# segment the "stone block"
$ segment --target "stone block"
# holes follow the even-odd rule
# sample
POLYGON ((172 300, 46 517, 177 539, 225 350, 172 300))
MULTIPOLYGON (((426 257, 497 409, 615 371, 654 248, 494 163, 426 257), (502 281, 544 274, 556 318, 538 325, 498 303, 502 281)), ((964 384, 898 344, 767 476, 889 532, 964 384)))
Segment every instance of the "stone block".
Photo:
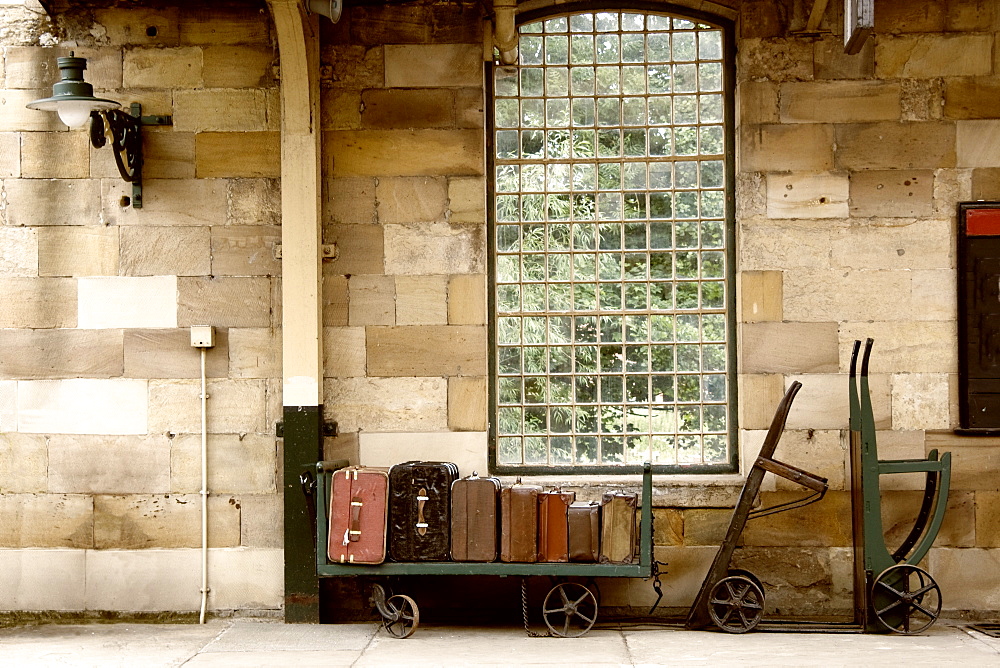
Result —
POLYGON ((466 225, 442 223, 433 223, 418 225, 386 225, 384 229, 385 259, 385 270, 387 274, 404 275, 467 274, 483 273, 485 269, 485 253, 486 249, 485 228, 479 225, 466 225))
POLYGON ((972 176, 974 169, 940 169, 934 171, 934 189, 933 200, 935 217, 950 220, 955 211, 955 202, 969 200, 972 196, 972 176))
POLYGON ((264 11, 253 6, 235 5, 221 5, 208 8, 199 8, 199 12, 183 12, 179 20, 179 33, 182 44, 218 45, 233 44, 268 45, 271 39, 271 22, 264 11))
POLYGON ((899 320, 906 321, 913 320, 916 309, 911 296, 909 271, 821 270, 811 271, 795 268, 785 272, 783 286, 784 300, 784 319, 792 321, 838 321, 899 320))
POLYGON ((94 225, 103 224, 101 206, 101 184, 99 180, 87 179, 20 179, 4 181, 4 187, 7 197, 6 215, 7 225, 19 226, 94 225))
MULTIPOLYGON (((781 461, 827 479, 830 490, 839 491, 847 489, 849 477, 845 464, 848 460, 846 444, 838 430, 786 430, 783 434, 774 457, 781 461)), ((775 491, 794 491, 801 494, 803 490, 802 486, 778 476, 773 476, 775 491)), ((753 454, 755 460, 759 447, 753 454)), ((884 453, 880 452, 880 456, 885 457, 884 453)))
POLYGON ((0 334, 0 346, 6 352, 0 359, 0 377, 20 379, 44 379, 77 377, 96 378, 107 378, 121 376, 123 369, 122 360, 123 340, 121 330, 88 330, 66 329, 37 330, 23 329, 1 329, 0 334))
POLYGON ((21 134, 21 177, 26 178, 49 178, 82 179, 90 176, 90 145, 80 132, 26 132, 21 134))
POLYGON ((321 126, 323 130, 352 130, 361 128, 361 116, 362 110, 361 91, 355 90, 346 90, 323 88, 321 92, 321 126))
POLYGON ((183 132, 249 132, 267 129, 268 121, 267 99, 264 91, 253 89, 199 89, 190 91, 178 90, 174 92, 174 129, 183 132))
POLYGON ((923 373, 953 373, 957 366, 957 352, 954 345, 957 335, 955 322, 923 322, 919 321, 842 323, 840 327, 840 348, 841 372, 848 372, 852 347, 855 340, 863 341, 870 336, 875 341, 870 360, 869 368, 872 373, 896 373, 900 372, 923 373))
MULTIPOLYGON (((201 494, 171 494, 167 495, 138 495, 116 496, 99 495, 94 497, 94 548, 102 549, 197 548, 201 546, 201 494)), ((240 545, 240 510, 232 497, 212 496, 208 498, 208 535, 209 547, 233 547, 240 545)))
POLYGON ((374 6, 359 7, 358 12, 352 14, 350 29, 351 40, 356 43, 369 45, 388 44, 403 44, 473 42, 481 42, 482 25, 480 20, 461 7, 449 7, 445 9, 430 6, 409 5, 388 11, 386 7, 374 6))
POLYGON ((346 275, 369 274, 384 274, 384 231, 382 225, 327 225, 324 230, 324 240, 337 246, 337 258, 325 264, 324 272, 346 275))
POLYGON ((1000 168, 993 168, 985 167, 972 170, 971 185, 971 199, 980 200, 995 200, 1000 198, 1000 168))
POLYGON ((767 179, 767 217, 780 219, 799 218, 811 219, 832 218, 844 218, 848 217, 849 179, 847 174, 833 173, 823 174, 768 174, 767 179))
MULTIPOLYGON (((190 345, 190 331, 186 328, 165 329, 134 329, 124 331, 124 376, 132 378, 200 378, 200 351, 190 345)), ((206 352, 206 373, 208 377, 227 377, 229 370, 228 358, 230 353, 230 332, 225 329, 216 329, 216 346, 206 352)))
MULTIPOLYGON (((276 477, 279 464, 275 436, 266 434, 213 434, 208 438, 208 481, 209 491, 214 494, 263 494, 276 492, 276 477)), ((194 493, 201 489, 201 444, 199 434, 185 434, 176 436, 172 441, 170 455, 170 487, 173 492, 194 493)), ((211 402, 215 396, 209 400, 211 414, 211 402)), ((259 414, 263 417, 262 406, 259 414)))
POLYGON ((11 548, 86 548, 93 546, 93 504, 92 497, 81 495, 45 494, 0 494, 0 546, 11 548))
POLYGON ((820 172, 834 168, 834 129, 832 125, 814 124, 793 124, 789 125, 762 125, 743 128, 740 132, 740 170, 745 172, 762 171, 820 172))
POLYGON ((0 178, 15 177, 21 177, 20 158, 21 154, 20 141, 20 134, 11 132, 0 132, 0 178))
POLYGON ((127 50, 124 55, 123 68, 123 84, 129 88, 143 88, 152 86, 184 89, 200 88, 204 87, 202 49, 195 47, 177 47, 173 48, 138 48, 127 50))
POLYGON ((948 5, 945 20, 945 30, 957 32, 987 32, 996 28, 1000 23, 1000 14, 996 5, 988 0, 952 0, 948 5))
POLYGON ((998 164, 1000 157, 1000 139, 996 136, 1000 126, 1000 120, 970 120, 956 122, 957 167, 992 167, 998 164))
POLYGON ((126 226, 121 228, 121 243, 120 256, 122 274, 128 276, 161 276, 165 275, 188 276, 202 276, 221 273, 212 271, 215 259, 211 241, 213 236, 210 230, 217 229, 206 227, 126 226))
POLYGON ((324 152, 333 157, 334 177, 370 176, 382 178, 392 176, 482 175, 484 171, 484 151, 481 130, 416 129, 412 130, 388 130, 334 131, 326 133, 324 152))
POLYGON ((281 262, 275 258, 274 248, 281 243, 281 228, 276 226, 213 226, 211 234, 211 275, 216 276, 273 276, 281 273, 281 262))
POLYGON ((783 377, 777 374, 763 375, 754 375, 740 374, 739 379, 739 423, 742 429, 752 429, 765 430, 769 427, 774 411, 784 394, 783 377))
POLYGON ((813 79, 813 49, 811 41, 795 39, 772 39, 750 38, 741 40, 737 60, 737 69, 741 74, 741 78, 758 80, 785 81, 808 80, 813 79))
POLYGON ((419 45, 389 44, 384 46, 385 68, 385 87, 390 88, 413 88, 426 87, 439 88, 481 85, 482 75, 482 45, 477 43, 471 44, 423 44, 419 45), (421 63, 421 67, 413 67, 414 63, 421 63))
POLYGON ((337 437, 328 437, 323 439, 323 459, 327 461, 339 459, 346 459, 353 465, 359 465, 360 457, 359 432, 346 432, 340 431, 337 437))
POLYGON ((948 429, 952 427, 950 408, 949 374, 944 373, 897 373, 892 376, 892 427, 899 430, 934 429, 948 429))
POLYGON ((228 179, 228 210, 226 221, 228 225, 279 225, 281 221, 281 193, 279 179, 228 179))
POLYGON ((238 497, 238 507, 240 511, 240 545, 247 547, 284 548, 283 524, 283 504, 281 494, 243 494, 238 497))
POLYGON ((483 90, 481 86, 462 88, 455 91, 456 98, 455 103, 456 126, 460 128, 485 128, 485 107, 483 90))
MULTIPOLYGON (((803 383, 790 412, 786 424, 786 429, 814 429, 818 430, 847 429, 849 416, 848 378, 847 374, 816 374, 805 376, 787 377, 787 381, 797 380, 803 383)), ((890 396, 890 378, 885 375, 871 375, 869 379, 875 425, 877 429, 888 429, 895 426, 891 421, 894 416, 894 408, 890 396)))
POLYGON ((131 612, 191 611, 200 608, 200 575, 201 551, 194 549, 144 549, 140 550, 93 550, 86 553, 86 609, 131 612))
POLYGON ((1000 492, 994 491, 980 490, 975 493, 975 547, 994 548, 1000 547, 1000 492))
POLYGON ((488 470, 486 432, 453 432, 367 433, 361 432, 360 437, 361 460, 363 466, 386 466, 410 459, 442 461, 448 461, 456 463, 462 476, 470 475, 474 471, 481 473, 488 470))
POLYGON ((830 249, 832 230, 844 223, 826 219, 823 225, 817 225, 814 220, 804 219, 789 220, 770 220, 763 224, 757 221, 748 222, 741 230, 742 258, 741 268, 746 271, 771 271, 780 272, 793 269, 806 269, 821 270, 830 268, 830 249))
POLYGON ((93 329, 116 328, 143 328, 174 327, 178 325, 177 280, 176 276, 153 276, 149 277, 88 277, 78 279, 79 327, 93 329))
POLYGON ((143 207, 139 210, 129 207, 124 208, 109 204, 119 201, 122 195, 131 195, 131 185, 119 179, 118 181, 106 181, 104 185, 104 201, 109 203, 104 212, 109 224, 121 226, 135 225, 148 226, 191 226, 218 225, 227 220, 227 182, 221 179, 154 179, 144 180, 143 197, 143 207))
POLYGON ((455 123, 455 95, 453 91, 442 89, 371 89, 361 92, 361 102, 360 127, 367 129, 445 128, 453 127, 455 123))
POLYGON ((881 34, 888 34, 935 32, 941 32, 945 30, 947 10, 947 2, 929 2, 919 6, 910 4, 894 5, 880 12, 875 18, 875 28, 881 34))
POLYGON ((43 492, 47 490, 48 463, 47 458, 47 442, 44 436, 31 434, 7 433, 0 433, 0 494, 43 492))
POLYGON ((281 173, 280 134, 276 132, 264 131, 260 132, 204 132, 196 134, 196 162, 195 173, 198 178, 227 177, 260 177, 279 178, 281 173))
POLYGON ((901 87, 901 105, 903 121, 932 121, 941 120, 943 113, 943 79, 905 79, 900 81, 901 87))
POLYGON ((27 109, 26 105, 34 100, 51 96, 51 88, 35 89, 10 89, 0 90, 0 131, 65 132, 66 128, 56 114, 27 109))
POLYGON ((843 42, 840 36, 830 36, 819 38, 814 44, 814 69, 816 79, 868 79, 874 76, 874 68, 875 40, 867 40, 859 54, 851 55, 845 54, 843 42))
POLYGON ((232 328, 229 333, 229 375, 233 378, 275 378, 281 376, 282 358, 282 343, 281 330, 266 328, 232 328))
POLYGON ((981 437, 971 438, 948 432, 927 432, 925 439, 925 448, 929 451, 937 448, 941 453, 952 452, 952 489, 976 491, 981 490, 996 490, 1000 488, 1000 437, 981 437))
POLYGON ((653 508, 653 544, 657 546, 676 546, 683 545, 684 519, 682 511, 674 509, 657 509, 653 508))
POLYGON ((284 602, 284 553, 282 549, 246 548, 212 550, 209 560, 209 578, 213 585, 209 597, 209 608, 213 610, 279 610, 284 602))
POLYGON ((15 277, 11 278, 0 278, 0 292, 5 296, 0 308, 0 327, 9 328, 29 328, 33 329, 77 327, 77 286, 75 280, 63 278, 36 278, 15 277))
POLYGON ((178 21, 179 15, 179 8, 154 9, 139 7, 123 12, 119 9, 96 9, 93 15, 109 44, 116 46, 123 45, 161 45, 172 46, 177 44, 179 39, 178 21))
POLYGON ((845 589, 843 581, 834 581, 838 574, 835 565, 831 563, 832 555, 846 555, 848 548, 800 547, 749 547, 737 552, 732 563, 733 567, 749 571, 761 576, 767 596, 764 611, 765 616, 785 614, 790 611, 805 610, 815 610, 817 614, 843 617, 849 615, 853 599, 850 586, 845 589))
POLYGON ((833 230, 830 241, 832 267, 837 268, 897 270, 908 269, 932 270, 951 267, 953 262, 950 221, 931 218, 919 219, 890 218, 886 219, 874 219, 865 224, 833 230))
POLYGON ((864 80, 852 81, 837 81, 790 82, 782 84, 780 91, 780 120, 784 123, 854 123, 898 120, 900 116, 900 87, 899 83, 864 80))
POLYGON ((327 327, 340 327, 347 326, 349 317, 348 277, 340 275, 325 275, 323 279, 323 288, 322 292, 324 301, 323 314, 323 324, 327 327))
POLYGON ((18 382, 13 380, 0 380, 0 432, 13 432, 17 430, 17 388, 18 382))
POLYGON ((69 47, 7 46, 5 59, 6 87, 14 89, 23 88, 31 89, 53 83, 59 79, 57 57, 69 56, 72 50, 77 57, 87 58, 87 65, 85 79, 99 91, 117 89, 122 86, 122 50, 102 47, 94 48, 75 46, 69 47))
POLYGON ((448 285, 448 323, 452 325, 486 325, 486 283, 485 276, 481 274, 460 274, 450 277, 448 285))
POLYGON ((727 528, 732 515, 732 509, 703 509, 699 508, 682 510, 683 524, 683 544, 686 546, 719 545, 726 536, 727 528))
POLYGON ((993 610, 1000 609, 1000 551, 992 549, 948 548, 932 548, 927 558, 928 567, 943 592, 949 592, 946 604, 949 610, 993 610))
MULTIPOLYGON (((744 475, 748 474, 751 468, 755 463, 763 445, 767 432, 766 430, 749 430, 741 429, 739 433, 738 450, 738 469, 744 475)), ((760 487, 760 491, 772 492, 777 489, 778 476, 765 476, 760 487)), ((735 505, 735 501, 730 505, 735 505)), ((787 429, 784 433, 788 433, 787 429)))
POLYGON ((380 223, 413 223, 440 222, 445 219, 445 212, 448 206, 448 180, 442 177, 398 177, 379 179, 376 189, 376 195, 378 203, 378 218, 380 223))
MULTIPOLYGON (((903 431, 886 430, 876 432, 877 452, 879 460, 925 459, 925 436, 923 431, 903 431)), ((895 490, 915 490, 924 491, 926 476, 920 472, 912 474, 898 474, 881 476, 879 480, 879 486, 882 491, 895 490)), ((849 460, 846 464, 849 470, 849 460)), ((916 516, 915 511, 911 518, 916 516)))
POLYGON ((739 115, 739 122, 742 127, 777 123, 779 119, 778 113, 779 87, 775 82, 746 80, 739 83, 737 88, 739 115))
POLYGON ((321 62, 326 64, 322 70, 324 80, 334 82, 338 89, 355 90, 384 87, 384 50, 381 44, 368 47, 358 44, 324 44, 321 51, 321 62))
POLYGON ((18 382, 18 430, 25 433, 132 435, 147 434, 147 385, 145 381, 126 379, 92 379, 76 378, 59 380, 28 380, 18 382))
POLYGON ((882 171, 872 170, 855 172, 850 175, 850 212, 852 216, 913 217, 926 217, 931 215, 933 208, 934 173, 929 170, 892 170, 882 171))
POLYGON ((324 377, 362 377, 366 375, 366 331, 364 327, 325 327, 323 347, 324 357, 324 377))
POLYGON ((2 227, 0 231, 0 276, 31 277, 39 275, 39 233, 50 228, 18 228, 2 227))
MULTIPOLYGON (((337 421, 342 432, 360 431, 367 432, 405 432, 416 431, 439 432, 447 430, 447 380, 443 378, 383 378, 363 377, 359 378, 328 378, 324 380, 325 396, 324 412, 327 418, 337 421)), ((362 454, 364 454, 364 439, 367 434, 362 434, 362 454)), ((398 461, 416 458, 408 456, 398 461)), ((437 456, 439 461, 443 456, 440 452, 437 456)))
POLYGON ((0 570, 6 574, 0 581, 0 594, 6 610, 51 611, 79 611, 85 608, 86 551, 81 549, 0 549, 0 570))
POLYGON ((945 118, 962 120, 971 119, 994 119, 1000 116, 1000 102, 996 99, 1000 92, 1000 79, 993 77, 986 78, 958 78, 945 80, 944 89, 944 108, 943 112, 945 118))
POLYGON ((396 325, 448 325, 448 276, 397 276, 395 280, 396 306, 396 325))
POLYGON ((268 278, 246 277, 195 278, 179 278, 177 282, 178 298, 177 326, 186 327, 193 325, 211 324, 220 327, 270 327, 271 285, 268 278))
POLYGON ((740 320, 747 323, 782 321, 782 276, 780 271, 742 271, 739 278, 741 311, 740 320))
MULTIPOLYGON (((844 547, 852 545, 851 514, 850 494, 846 492, 829 491, 821 503, 772 515, 766 522, 749 522, 743 533, 744 544, 748 546, 799 547, 824 547, 837 546, 844 547), (808 531, 803 530, 808 525, 808 531)), ((788 502, 802 496, 802 491, 784 492, 762 493, 760 501, 762 507, 769 507, 788 502)))
POLYGON ((119 229, 112 227, 82 226, 39 227, 37 231, 38 272, 39 276, 116 276, 119 272, 119 229))
POLYGON ((488 396, 487 379, 483 377, 453 377, 448 379, 448 418, 449 428, 454 431, 486 431, 488 423, 488 396))
MULTIPOLYGON (((949 494, 944 520, 934 544, 938 547, 976 547, 976 506, 973 492, 957 492, 949 494)), ((883 491, 881 495, 881 510, 883 529, 887 544, 893 546, 900 545, 908 535, 921 506, 923 491, 883 491)), ((882 476, 879 480, 884 480, 887 476, 882 476)))
POLYGON ((836 126, 836 161, 839 168, 852 170, 881 169, 930 169, 954 167, 956 163, 956 139, 955 124, 942 122, 933 124, 925 123, 894 123, 848 124, 836 126))
MULTIPOLYGON (((267 428, 264 419, 265 386, 263 380, 210 380, 208 384, 207 419, 209 432, 214 435, 221 434, 251 434, 264 432, 267 428)), ((149 433, 189 434, 200 433, 200 382, 183 380, 150 380, 149 385, 149 433)), ((191 491, 183 489, 174 491, 191 491)))
POLYGON ((458 177, 449 179, 448 186, 448 221, 454 223, 470 223, 483 224, 486 219, 486 186, 483 178, 472 178, 458 177))
POLYGON ((475 326, 399 326, 395 327, 369 327, 367 331, 367 368, 370 375, 380 377, 405 376, 482 376, 487 373, 488 352, 485 327, 475 326))
POLYGON ((376 178, 339 178, 327 180, 326 196, 324 219, 341 224, 359 224, 370 225, 378 222, 378 215, 376 211, 376 178))
POLYGON ((881 79, 898 78, 918 78, 979 76, 991 74, 993 37, 989 34, 967 34, 963 35, 911 35, 878 39, 875 55, 875 76, 881 79))
POLYGON ((269 87, 275 85, 275 72, 277 64, 277 52, 269 46, 252 46, 230 45, 214 46, 204 46, 203 53, 204 70, 203 76, 206 88, 254 88, 269 87))
POLYGON ((742 325, 741 372, 749 374, 830 373, 839 371, 838 325, 834 322, 797 323, 793 322, 762 322, 742 325))
POLYGON ((391 325, 395 323, 395 279, 391 276, 354 275, 350 277, 349 286, 349 325, 354 326, 377 325, 391 325))

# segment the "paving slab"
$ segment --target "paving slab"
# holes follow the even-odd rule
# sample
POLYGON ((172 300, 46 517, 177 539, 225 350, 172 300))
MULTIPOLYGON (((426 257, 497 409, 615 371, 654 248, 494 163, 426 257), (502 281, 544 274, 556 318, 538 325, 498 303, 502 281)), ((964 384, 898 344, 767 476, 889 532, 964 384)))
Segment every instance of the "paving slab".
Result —
POLYGON ((362 624, 315 625, 301 624, 284 624, 271 621, 234 620, 231 625, 208 644, 202 651, 206 653, 254 652, 271 651, 353 651, 357 655, 368 646, 380 626, 374 623, 362 624))

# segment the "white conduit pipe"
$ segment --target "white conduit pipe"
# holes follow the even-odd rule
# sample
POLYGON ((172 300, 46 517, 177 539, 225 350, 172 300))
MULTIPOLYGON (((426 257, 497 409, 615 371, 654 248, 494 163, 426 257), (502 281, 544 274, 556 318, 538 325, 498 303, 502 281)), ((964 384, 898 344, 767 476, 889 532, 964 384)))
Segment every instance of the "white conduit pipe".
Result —
POLYGON ((494 12, 494 43, 500 53, 501 62, 505 65, 511 65, 517 62, 518 50, 518 36, 515 24, 515 19, 517 0, 494 0, 493 4, 494 12))
POLYGON ((200 351, 201 371, 201 500, 201 514, 202 518, 201 531, 202 546, 201 563, 201 601, 199 623, 205 625, 208 594, 208 509, 207 505, 208 495, 207 466, 207 405, 206 360, 207 348, 201 347, 200 351))

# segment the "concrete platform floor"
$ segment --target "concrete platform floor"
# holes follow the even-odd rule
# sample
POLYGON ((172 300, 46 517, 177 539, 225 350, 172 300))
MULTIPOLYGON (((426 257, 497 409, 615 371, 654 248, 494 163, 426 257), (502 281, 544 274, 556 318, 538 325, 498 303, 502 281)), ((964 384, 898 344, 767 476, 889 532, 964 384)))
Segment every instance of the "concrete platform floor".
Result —
POLYGON ((941 620, 923 636, 764 632, 740 635, 649 626, 613 628, 610 623, 579 638, 529 638, 520 627, 462 627, 421 625, 410 639, 400 640, 388 636, 377 624, 309 625, 285 625, 277 621, 237 620, 211 620, 207 625, 108 624, 46 625, 0 628, 0 665, 5 667, 73 666, 157 668, 163 666, 247 668, 267 667, 400 666, 596 666, 625 667, 681 665, 742 666, 928 666, 933 665, 1000 666, 1000 640, 968 629, 965 622, 941 620))

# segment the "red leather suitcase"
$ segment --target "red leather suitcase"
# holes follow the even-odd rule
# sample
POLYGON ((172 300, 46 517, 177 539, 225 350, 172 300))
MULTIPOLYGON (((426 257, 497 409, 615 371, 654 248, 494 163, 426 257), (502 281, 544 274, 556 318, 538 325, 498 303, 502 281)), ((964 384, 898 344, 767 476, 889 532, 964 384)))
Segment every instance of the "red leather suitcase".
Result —
POLYGON ((575 499, 575 493, 571 492, 551 491, 538 494, 539 515, 538 524, 538 562, 569 562, 568 515, 569 508, 575 499))
POLYGON ((388 483, 387 469, 377 468, 349 467, 335 472, 332 481, 329 527, 328 557, 331 562, 340 563, 379 564, 385 560, 386 550, 388 483))
POLYGON ((600 554, 600 505, 595 502, 578 502, 571 504, 568 514, 569 536, 569 560, 575 562, 598 562, 600 554))
POLYGON ((501 491, 501 562, 521 562, 532 563, 537 561, 538 504, 537 497, 542 490, 539 486, 522 484, 519 482, 501 491))
POLYGON ((497 560, 498 548, 497 532, 498 526, 499 495, 501 487, 499 479, 494 477, 480 478, 475 472, 472 476, 456 480, 452 486, 451 541, 451 556, 454 561, 491 562, 497 560))

